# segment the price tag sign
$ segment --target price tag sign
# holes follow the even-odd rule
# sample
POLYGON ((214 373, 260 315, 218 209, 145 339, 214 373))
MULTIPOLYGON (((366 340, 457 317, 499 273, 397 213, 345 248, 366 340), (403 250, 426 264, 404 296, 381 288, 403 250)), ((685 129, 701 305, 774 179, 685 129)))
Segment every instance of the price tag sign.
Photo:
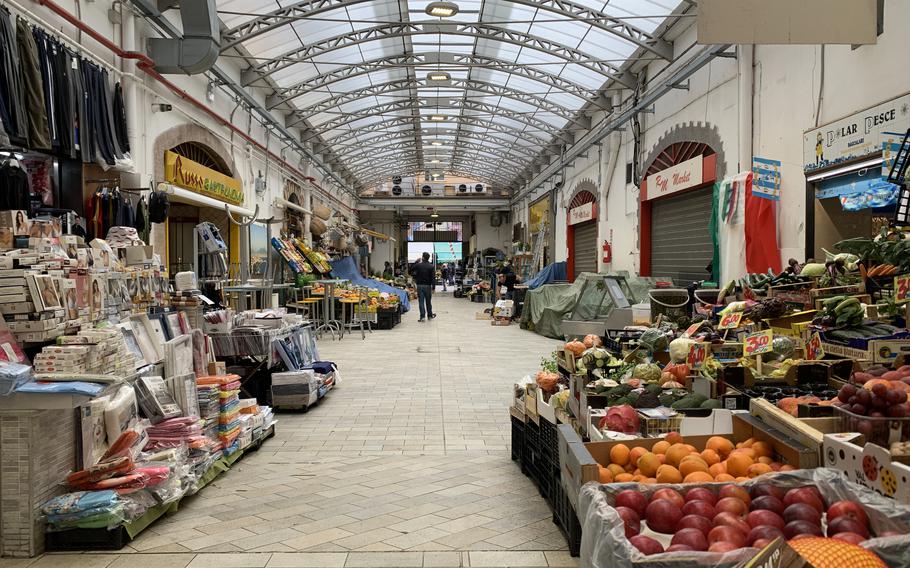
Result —
POLYGON ((690 325, 683 334, 683 337, 688 338, 695 334, 702 326, 706 322, 703 321, 690 325))
POLYGON ((729 312, 722 317, 719 323, 718 329, 735 329, 739 327, 743 316, 743 312, 729 312))
POLYGON ((744 339, 743 348, 745 357, 754 356, 772 351, 773 332, 770 330, 766 330, 747 335, 744 339))
POLYGON ((814 332, 806 344, 806 358, 809 360, 820 360, 824 355, 824 351, 822 347, 820 337, 818 332, 814 332))
POLYGON ((894 277, 894 301, 897 303, 905 303, 910 300, 910 275, 903 275, 894 277))
POLYGON ((701 369, 703 366, 707 356, 708 344, 703 342, 691 344, 687 359, 687 366, 691 369, 701 369))

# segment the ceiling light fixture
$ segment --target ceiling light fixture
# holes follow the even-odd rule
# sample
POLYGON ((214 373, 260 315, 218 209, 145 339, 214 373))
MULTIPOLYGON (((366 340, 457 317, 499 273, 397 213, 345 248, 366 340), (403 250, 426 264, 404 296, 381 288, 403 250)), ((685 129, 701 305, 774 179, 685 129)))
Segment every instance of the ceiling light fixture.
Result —
POLYGON ((442 146, 443 144, 442 142, 438 141, 432 141, 430 144, 433 146, 442 146))
POLYGON ((434 210, 432 210, 431 213, 430 217, 433 218, 438 218, 439 216, 439 214, 434 210))
POLYGON ((440 163, 440 160, 436 159, 433 159, 428 162, 432 164, 436 164, 440 163))
POLYGON ((456 15, 459 11, 458 5, 452 2, 438 1, 436 2, 432 2, 427 5, 425 9, 426 14, 433 17, 446 18, 456 15))
POLYGON ((428 120, 439 122, 445 121, 446 117, 442 115, 431 115, 428 120))
POLYGON ((448 72, 436 71, 434 72, 430 72, 427 76, 427 81, 438 82, 446 82, 451 80, 451 76, 448 72))

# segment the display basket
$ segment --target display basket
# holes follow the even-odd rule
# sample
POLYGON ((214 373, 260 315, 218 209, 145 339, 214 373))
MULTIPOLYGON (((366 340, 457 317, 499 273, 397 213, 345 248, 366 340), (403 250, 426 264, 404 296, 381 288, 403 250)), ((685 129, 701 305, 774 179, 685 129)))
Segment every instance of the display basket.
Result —
POLYGON ((666 319, 675 320, 686 317, 688 313, 689 294, 687 290, 683 289, 671 289, 652 289, 648 291, 651 309, 651 320, 656 321, 658 316, 662 316, 666 319))
POLYGON ((309 343, 303 332, 309 328, 303 324, 275 329, 269 329, 236 327, 229 333, 208 333, 212 341, 214 354, 217 358, 228 357, 252 357, 258 359, 265 359, 268 366, 272 366, 281 360, 274 343, 277 340, 285 340, 294 336, 295 340, 300 342, 301 346, 308 347, 309 343))
POLYGON ((892 443, 910 440, 910 417, 900 418, 886 417, 876 418, 855 414, 841 407, 834 407, 835 416, 840 418, 840 432, 859 432, 865 437, 866 442, 889 448, 892 443))

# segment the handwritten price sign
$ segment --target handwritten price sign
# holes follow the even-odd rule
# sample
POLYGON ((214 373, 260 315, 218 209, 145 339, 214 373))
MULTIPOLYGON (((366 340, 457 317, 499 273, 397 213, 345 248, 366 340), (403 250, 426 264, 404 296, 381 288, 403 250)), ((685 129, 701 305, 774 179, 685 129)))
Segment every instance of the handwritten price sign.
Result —
POLYGON ((699 342, 691 345, 687 358, 687 366, 691 369, 700 369, 702 368, 707 357, 708 343, 699 342))
POLYGON ((910 300, 910 275, 903 275, 894 277, 894 299, 896 303, 905 303, 910 300))
POLYGON ((747 335, 744 340, 744 356, 747 357, 758 355, 772 351, 773 332, 770 330, 766 330, 747 335))
POLYGON ((683 334, 683 337, 688 338, 695 334, 704 324, 706 322, 702 321, 691 325, 687 328, 683 334))
POLYGON ((723 316, 719 323, 718 329, 735 329, 739 327, 743 316, 743 312, 729 312, 723 316))
POLYGON ((822 347, 820 337, 818 332, 814 332, 806 344, 806 358, 809 360, 820 360, 824 355, 824 351, 822 347))

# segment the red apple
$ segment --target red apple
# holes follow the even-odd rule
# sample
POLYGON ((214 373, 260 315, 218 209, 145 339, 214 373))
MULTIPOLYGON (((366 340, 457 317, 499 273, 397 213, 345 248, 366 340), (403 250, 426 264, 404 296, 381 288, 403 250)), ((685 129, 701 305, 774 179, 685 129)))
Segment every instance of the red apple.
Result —
POLYGON ((785 490, 769 483, 759 483, 752 487, 751 492, 751 497, 754 499, 766 495, 775 497, 778 499, 782 500, 786 492, 785 490))
POLYGON ((661 499, 668 500, 675 504, 680 509, 685 505, 685 501, 678 491, 668 488, 662 488, 655 491, 650 500, 651 503, 661 499))
POLYGON ((735 497, 726 497, 720 499, 715 506, 715 510, 718 512, 728 512, 740 516, 745 515, 748 511, 748 507, 747 503, 735 497))
POLYGON ((706 536, 702 531, 696 528, 682 528, 675 533, 671 541, 671 544, 683 544, 688 546, 697 551, 705 551, 708 547, 706 536))
POLYGON ((642 535, 637 535, 630 538, 629 542, 634 546, 642 553, 646 555, 658 554, 664 552, 663 546, 659 542, 652 538, 642 535))
POLYGON ((869 522, 868 517, 861 505, 855 502, 844 500, 833 503, 828 509, 827 516, 828 523, 832 520, 843 516, 851 518, 864 526, 868 526, 869 522))
POLYGON ((666 552, 674 552, 681 551, 679 552, 696 551, 689 546, 682 544, 673 544, 666 548, 666 552))
POLYGON ((713 505, 705 501, 689 501, 681 509, 684 515, 697 515, 711 519, 715 516, 716 511, 713 505))
POLYGON ((748 505, 752 501, 748 491, 744 488, 737 485, 730 484, 722 486, 718 492, 718 498, 735 497, 743 501, 748 505))
POLYGON ((788 507, 793 504, 798 503, 804 503, 810 505, 821 513, 825 513, 825 506, 814 488, 803 487, 792 489, 787 492, 783 500, 784 507, 788 507))
POLYGON ((865 538, 869 538, 869 532, 867 527, 851 518, 845 516, 841 516, 827 522, 827 535, 834 535, 843 532, 852 532, 864 536, 865 538))
POLYGON ((738 545, 730 542, 724 541, 717 541, 710 545, 708 549, 709 552, 723 553, 730 552, 740 549, 744 545, 738 545))
POLYGON ((760 509, 749 512, 746 518, 746 522, 753 528, 764 525, 775 527, 783 531, 785 527, 785 523, 782 517, 772 511, 764 509, 760 509))
POLYGON ((765 548, 767 546, 773 542, 772 540, 762 538, 755 541, 752 545, 753 548, 756 548, 760 550, 765 548))
POLYGON ((784 528, 784 533, 788 540, 800 535, 807 534, 820 537, 824 536, 820 526, 808 521, 800 520, 788 522, 784 528))
POLYGON ((806 538, 818 538, 816 535, 812 534, 799 534, 787 540, 798 540, 806 538))
POLYGON ((717 514, 713 520, 714 527, 723 526, 729 526, 741 532, 744 536, 748 534, 751 529, 751 527, 740 517, 731 513, 723 512, 717 514))
POLYGON ((750 510, 754 511, 757 510, 768 510, 773 512, 778 515, 782 515, 785 508, 781 500, 774 496, 768 495, 764 495, 754 498, 750 505, 750 510))
POLYGON ((694 501, 705 501, 713 506, 716 502, 717 498, 710 489, 702 487, 697 487, 687 491, 685 495, 685 499, 687 502, 694 501))
POLYGON ((799 520, 808 522, 818 526, 821 526, 821 513, 812 506, 805 503, 794 503, 786 508, 783 513, 784 520, 788 523, 799 520))
POLYGON ((694 528, 699 530, 706 535, 714 528, 712 522, 707 518, 696 515, 685 515, 680 521, 678 525, 679 528, 694 528))
POLYGON ((625 534, 627 539, 640 533, 640 518, 634 510, 628 507, 621 506, 615 508, 620 517, 623 521, 625 530, 625 534))
POLYGON ((616 507, 623 506, 633 509, 640 517, 644 517, 645 511, 648 504, 648 499, 643 493, 633 490, 623 490, 616 495, 614 504, 616 507))
POLYGON ((725 525, 721 525, 713 528, 708 534, 708 543, 713 544, 720 542, 730 543, 737 548, 744 546, 746 542, 746 534, 731 526, 725 525))
POLYGON ((852 543, 858 545, 868 539, 861 535, 856 533, 846 532, 841 532, 836 534, 831 538, 840 540, 852 543))
POLYGON ((777 538, 784 538, 784 534, 779 528, 765 525, 757 526, 752 529, 747 537, 747 542, 751 547, 757 540, 762 539, 773 540, 777 538))
POLYGON ((674 534, 676 526, 683 516, 681 509, 668 499, 658 499, 651 502, 646 508, 645 517, 650 528, 656 532, 667 534, 674 534))

